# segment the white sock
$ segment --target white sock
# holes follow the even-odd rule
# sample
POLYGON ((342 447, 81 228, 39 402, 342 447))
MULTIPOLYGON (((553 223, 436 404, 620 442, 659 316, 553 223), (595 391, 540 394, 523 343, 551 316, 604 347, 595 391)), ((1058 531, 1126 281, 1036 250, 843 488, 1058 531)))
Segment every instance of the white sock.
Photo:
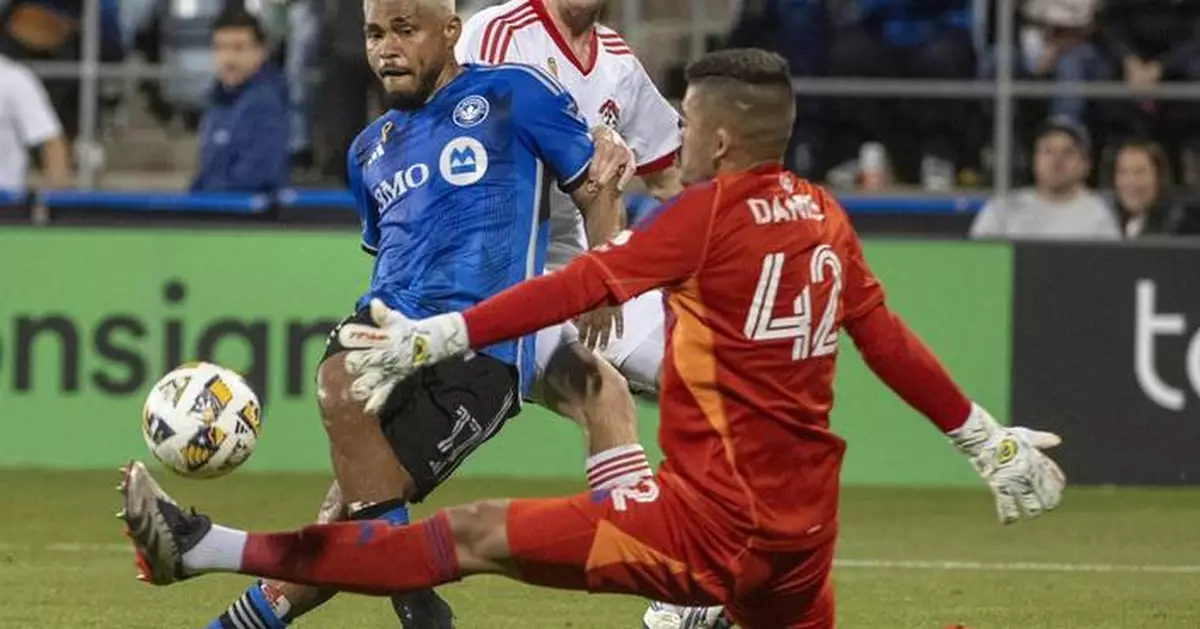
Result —
POLYGON ((209 532, 191 549, 183 554, 182 561, 185 570, 192 573, 209 572, 235 572, 241 568, 243 552, 247 542, 247 533, 214 524, 209 532))
POLYGON ((586 462, 588 483, 591 489, 610 489, 624 485, 633 484, 653 475, 643 448, 639 443, 612 448, 589 457, 586 462))

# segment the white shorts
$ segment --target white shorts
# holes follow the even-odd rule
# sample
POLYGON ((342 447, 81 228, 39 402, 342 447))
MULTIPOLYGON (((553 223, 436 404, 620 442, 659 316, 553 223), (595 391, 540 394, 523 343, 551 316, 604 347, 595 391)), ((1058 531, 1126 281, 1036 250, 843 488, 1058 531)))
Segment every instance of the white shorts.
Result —
MULTIPOLYGON (((660 291, 651 291, 623 304, 624 336, 611 342, 601 354, 621 372, 636 390, 651 390, 655 388, 664 350, 665 324, 663 296, 660 291)), ((559 347, 579 340, 578 331, 572 323, 568 322, 538 331, 536 342, 536 376, 540 379, 551 357, 559 347)))

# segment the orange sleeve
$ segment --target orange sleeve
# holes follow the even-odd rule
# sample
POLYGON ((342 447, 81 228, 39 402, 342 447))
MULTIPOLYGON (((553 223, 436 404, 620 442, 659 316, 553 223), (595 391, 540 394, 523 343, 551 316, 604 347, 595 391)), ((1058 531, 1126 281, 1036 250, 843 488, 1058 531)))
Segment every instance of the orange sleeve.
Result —
POLYGON ((837 202, 827 194, 822 193, 824 205, 827 213, 837 215, 842 222, 848 239, 847 254, 847 267, 845 273, 845 285, 843 291, 843 302, 844 322, 852 321, 866 314, 885 301, 885 297, 882 285, 870 269, 864 256, 860 240, 845 212, 837 202))
POLYGON ((610 242, 578 258, 560 271, 523 282, 470 308, 463 313, 472 347, 480 348, 537 331, 605 304, 618 304, 650 290, 683 282, 697 272, 704 257, 714 213, 715 184, 705 184, 689 189, 661 208, 656 217, 637 230, 623 232, 610 242))
POLYGON ((958 428, 965 422, 971 408, 971 403, 933 353, 901 319, 882 304, 877 305, 848 323, 846 329, 854 341, 867 365, 883 382, 912 407, 922 413, 945 433, 958 428))
POLYGON ((623 233, 611 242, 596 249, 588 254, 604 271, 612 293, 624 301, 650 290, 680 283, 694 275, 699 269, 707 251, 717 198, 717 184, 707 183, 688 188, 677 197, 652 211, 652 215, 637 228, 623 233))

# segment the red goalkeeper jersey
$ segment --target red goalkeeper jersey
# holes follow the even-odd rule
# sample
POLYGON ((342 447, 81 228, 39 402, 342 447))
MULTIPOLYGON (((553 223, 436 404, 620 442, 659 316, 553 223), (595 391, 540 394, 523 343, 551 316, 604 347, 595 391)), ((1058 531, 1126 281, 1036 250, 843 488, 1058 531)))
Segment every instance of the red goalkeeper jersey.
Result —
POLYGON ((668 327, 660 395, 660 444, 667 458, 659 471, 664 481, 677 485, 697 504, 696 516, 745 536, 747 544, 760 548, 801 549, 821 543, 835 533, 839 475, 845 443, 829 429, 839 331, 846 324, 870 365, 902 395, 940 423, 951 427, 965 419, 969 404, 927 350, 883 306, 883 290, 865 262, 859 240, 841 206, 823 190, 775 165, 723 176, 690 188, 663 207, 644 227, 623 234, 560 271, 519 285, 463 313, 473 347, 536 330, 606 303, 618 303, 655 288, 664 287, 668 327))

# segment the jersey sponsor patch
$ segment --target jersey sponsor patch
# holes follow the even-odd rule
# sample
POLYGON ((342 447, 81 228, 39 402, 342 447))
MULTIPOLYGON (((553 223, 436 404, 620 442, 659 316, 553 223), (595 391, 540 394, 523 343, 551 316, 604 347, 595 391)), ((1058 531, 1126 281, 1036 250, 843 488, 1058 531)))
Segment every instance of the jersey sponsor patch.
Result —
POLYGON ((413 190, 422 187, 429 181, 430 169, 427 165, 418 163, 394 172, 390 180, 383 179, 371 189, 371 194, 380 208, 380 212, 386 212, 396 200, 413 190))
POLYGON ((477 139, 464 136, 451 140, 444 148, 441 154, 439 167, 442 177, 449 183, 455 186, 467 186, 476 183, 486 174, 488 167, 488 156, 485 148, 477 139))
POLYGON ((453 111, 452 118, 455 124, 461 128, 470 128, 478 125, 485 120, 490 112, 490 105, 486 98, 478 95, 470 95, 460 101, 453 111))

